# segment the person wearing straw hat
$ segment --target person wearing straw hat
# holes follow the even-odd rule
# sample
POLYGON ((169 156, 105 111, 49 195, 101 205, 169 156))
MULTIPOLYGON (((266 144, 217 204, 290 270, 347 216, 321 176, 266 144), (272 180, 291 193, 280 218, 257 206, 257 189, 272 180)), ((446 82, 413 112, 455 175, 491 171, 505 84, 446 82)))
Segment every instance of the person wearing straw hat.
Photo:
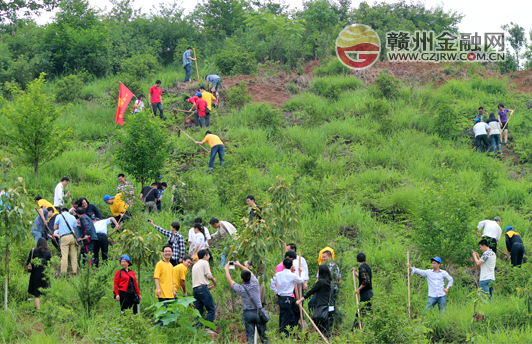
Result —
POLYGON ((520 267, 522 263, 523 257, 525 251, 523 242, 521 237, 518 233, 514 231, 512 226, 507 226, 506 229, 506 236, 505 234, 507 252, 510 252, 511 258, 512 266, 518 266, 520 267))
POLYGON ((120 302, 122 313, 125 309, 129 309, 133 308, 133 313, 137 315, 138 307, 132 307, 136 304, 135 301, 136 295, 138 295, 138 302, 142 299, 136 278, 135 273, 131 270, 129 268, 132 264, 128 255, 122 255, 120 258, 120 264, 122 269, 116 271, 114 279, 114 289, 115 299, 120 302))
POLYGON ((412 275, 417 274, 427 278, 428 286, 428 300, 425 309, 426 310, 433 307, 437 304, 440 312, 444 313, 446 306, 446 296, 449 289, 453 284, 453 279, 445 270, 441 270, 440 268, 442 261, 440 257, 431 258, 432 269, 422 270, 414 267, 407 263, 407 267, 412 271, 412 275), (447 287, 444 287, 445 284, 444 280, 448 281, 447 287))

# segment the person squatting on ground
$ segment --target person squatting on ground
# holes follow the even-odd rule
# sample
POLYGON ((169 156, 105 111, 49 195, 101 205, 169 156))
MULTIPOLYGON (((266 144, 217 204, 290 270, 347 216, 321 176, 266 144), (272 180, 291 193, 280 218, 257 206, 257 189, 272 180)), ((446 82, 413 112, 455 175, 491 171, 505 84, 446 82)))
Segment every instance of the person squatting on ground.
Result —
MULTIPOLYGON (((263 308, 260 298, 260 291, 259 282, 247 266, 244 266, 237 261, 233 262, 235 263, 230 262, 225 265, 225 273, 227 281, 233 290, 239 294, 242 299, 243 313, 242 317, 245 327, 246 335, 248 344, 254 343, 255 335, 255 327, 257 327, 257 331, 260 338, 263 343, 268 343, 268 338, 266 334, 267 328, 266 322, 261 319, 260 312, 267 312, 263 308), (229 269, 231 265, 240 267, 242 270, 240 276, 242 284, 240 285, 232 280, 229 269)), ((247 265, 246 261, 243 265, 247 265)))
POLYGON ((506 229, 506 236, 505 234, 507 252, 510 252, 511 258, 512 266, 517 266, 521 267, 522 262, 525 251, 522 239, 519 233, 515 232, 512 226, 507 226, 506 229))
POLYGON ((325 264, 321 264, 318 269, 319 275, 320 276, 314 285, 304 296, 297 300, 296 304, 300 305, 305 299, 315 295, 315 310, 312 319, 318 327, 318 328, 326 337, 330 337, 334 308, 334 299, 333 301, 334 286, 333 279, 328 266, 325 264))
MULTIPOLYGON (((363 317, 367 314, 371 313, 371 309, 372 305, 371 300, 373 296, 372 283, 372 272, 370 267, 366 262, 366 255, 363 253, 359 253, 357 256, 357 261, 360 265, 357 273, 354 266, 352 270, 359 281, 359 287, 355 291, 355 293, 360 295, 360 302, 362 303, 362 307, 360 309, 360 316, 363 317)), ((358 319, 358 312, 353 327, 358 327, 360 319, 358 319)))
POLYGON ((54 224, 54 229, 58 230, 58 234, 60 238, 61 260, 61 273, 64 274, 68 271, 68 257, 70 253, 71 267, 73 274, 77 273, 77 258, 78 246, 76 242, 76 236, 74 232, 77 226, 76 218, 68 212, 67 208, 62 208, 60 215, 54 224))
POLYGON ((50 287, 49 281, 44 273, 51 258, 51 254, 49 248, 48 248, 46 239, 42 238, 37 239, 37 244, 35 248, 32 248, 29 254, 27 262, 28 269, 31 272, 29 280, 28 293, 34 296, 34 302, 37 310, 40 309, 40 298, 43 293, 41 289, 45 289, 50 287))
POLYGON ((428 300, 425 309, 426 310, 433 307, 437 304, 440 312, 444 312, 446 307, 446 296, 449 289, 453 284, 453 279, 445 270, 441 270, 440 267, 442 262, 440 257, 431 258, 432 269, 423 270, 412 267, 408 262, 407 267, 412 270, 412 275, 417 274, 426 278, 428 283, 428 300), (444 287, 445 283, 444 280, 448 281, 447 287, 444 287))
MULTIPOLYGON (((276 274, 270 281, 270 288, 278 298, 278 304, 280 308, 279 323, 279 332, 284 334, 286 338, 289 334, 287 327, 293 327, 297 325, 299 320, 299 309, 293 296, 294 290, 294 283, 304 283, 303 279, 291 271, 292 265, 292 259, 286 257, 283 261, 284 270, 276 274)), ((302 271, 301 266, 298 271, 302 271)))
POLYGON ((135 273, 128 268, 132 265, 130 258, 126 255, 122 255, 120 258, 120 264, 122 268, 115 272, 114 281, 114 289, 115 299, 120 302, 121 310, 123 313, 125 309, 133 309, 133 314, 137 314, 138 306, 134 307, 139 303, 135 302, 136 295, 138 295, 138 302, 140 302, 142 298, 136 278, 135 273))
POLYGON ((495 273, 494 273, 496 262, 496 253, 489 248, 488 243, 486 239, 482 239, 479 243, 479 248, 483 255, 479 257, 479 252, 473 251, 472 255, 475 262, 477 266, 480 266, 479 287, 482 291, 482 296, 485 300, 486 298, 491 299, 493 292, 493 283, 495 279, 495 273))
MULTIPOLYGON (((192 268, 192 275, 193 297, 195 298, 194 305, 202 317, 205 309, 207 312, 206 321, 214 322, 216 311, 213 299, 210 290, 214 289, 217 285, 217 281, 212 275, 209 263, 209 253, 205 250, 201 250, 197 253, 199 259, 192 268), (213 284, 209 286, 211 280, 213 284)), ((209 329, 207 332, 212 333, 209 329)))
POLYGON ((172 246, 173 253, 170 262, 174 267, 182 260, 185 254, 185 248, 183 236, 178 233, 180 226, 179 222, 172 222, 171 227, 171 231, 168 231, 154 224, 152 220, 147 221, 161 233, 168 238, 167 246, 168 245, 172 246))
POLYGON ((153 116, 156 117, 157 112, 157 108, 159 110, 160 120, 164 120, 163 110, 162 99, 162 90, 160 86, 161 85, 161 81, 160 80, 156 80, 155 85, 152 86, 149 90, 149 104, 150 102, 152 108, 153 116))
POLYGON ((502 151, 500 143, 501 134, 501 130, 500 123, 495 117, 495 116, 494 112, 490 113, 489 118, 487 122, 490 128, 490 133, 489 137, 492 147, 494 154, 496 154, 498 149, 499 154, 502 155, 502 151))
MULTIPOLYGON (((496 253, 498 243, 502 234, 502 230, 500 226, 501 221, 500 217, 496 216, 498 217, 494 217, 493 221, 489 220, 484 220, 479 222, 477 228, 480 231, 483 227, 483 232, 481 236, 486 240, 490 249, 495 253, 496 253)), ((477 235, 481 235, 477 231, 477 235)))
POLYGON ((476 148, 477 152, 484 152, 485 148, 489 154, 489 146, 490 146, 488 138, 489 133, 491 129, 485 122, 481 122, 477 117, 474 122, 473 131, 475 136, 475 140, 476 148), (482 143, 484 143, 485 147, 482 147, 482 143))

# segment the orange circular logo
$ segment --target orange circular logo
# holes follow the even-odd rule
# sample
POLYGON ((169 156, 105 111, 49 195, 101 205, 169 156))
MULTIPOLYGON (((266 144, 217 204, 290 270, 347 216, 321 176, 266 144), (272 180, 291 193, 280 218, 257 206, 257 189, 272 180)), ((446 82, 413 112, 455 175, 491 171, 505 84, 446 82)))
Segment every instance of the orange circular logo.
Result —
POLYGON ((378 34, 368 26, 360 24, 354 24, 343 29, 340 33, 336 41, 336 53, 341 62, 347 67, 353 69, 364 69, 373 65, 377 60, 379 56, 381 48, 381 43, 378 34))

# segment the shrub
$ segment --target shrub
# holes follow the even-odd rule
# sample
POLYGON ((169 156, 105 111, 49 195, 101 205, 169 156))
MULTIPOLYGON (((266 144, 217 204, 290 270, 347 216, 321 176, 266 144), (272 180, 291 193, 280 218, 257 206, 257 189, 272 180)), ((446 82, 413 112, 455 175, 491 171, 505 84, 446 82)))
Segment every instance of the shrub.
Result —
POLYGON ((327 63, 323 65, 318 67, 314 71, 315 76, 325 76, 340 75, 344 75, 349 74, 351 70, 344 65, 338 58, 335 57, 330 59, 327 63))
POLYGON ((241 83, 227 91, 228 102, 229 106, 233 106, 237 108, 240 108, 251 101, 253 97, 248 93, 247 86, 247 82, 241 82, 241 83))
POLYGON ((348 76, 335 76, 329 77, 319 78, 314 81, 311 88, 314 93, 331 99, 337 100, 342 92, 353 89, 353 90, 362 87, 363 83, 360 79, 348 76))
POLYGON ((379 76, 375 79, 375 83, 378 87, 382 95, 383 96, 388 99, 396 98, 400 89, 401 85, 400 86, 400 81, 390 74, 390 72, 385 69, 379 72, 379 76))
POLYGON ((388 115, 391 113, 391 106, 387 100, 371 98, 365 102, 364 107, 364 112, 368 113, 372 115, 372 117, 377 118, 388 115))
POLYGON ((155 55, 144 53, 139 55, 135 55, 125 60, 121 64, 121 71, 125 73, 135 77, 136 79, 140 79, 145 78, 153 74, 158 70, 161 69, 161 66, 157 59, 155 55))
POLYGON ((84 83, 88 76, 88 74, 83 72, 76 75, 69 75, 57 81, 54 88, 54 92, 57 100, 60 102, 71 102, 78 98, 80 98, 84 83))
POLYGON ((255 127, 264 128, 267 130, 268 138, 276 134, 283 123, 281 113, 278 109, 272 108, 269 104, 261 103, 254 106, 252 118, 253 126, 255 127))
POLYGON ((256 70, 257 63, 253 53, 240 46, 231 46, 226 49, 213 56, 216 66, 218 67, 222 74, 226 75, 253 74, 256 70))

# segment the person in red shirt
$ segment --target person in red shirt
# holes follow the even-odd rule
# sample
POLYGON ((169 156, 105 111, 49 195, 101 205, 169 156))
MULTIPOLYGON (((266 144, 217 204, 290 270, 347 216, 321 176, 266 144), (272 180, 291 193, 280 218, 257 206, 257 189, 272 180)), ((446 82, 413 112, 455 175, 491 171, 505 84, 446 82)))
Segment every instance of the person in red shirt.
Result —
POLYGON ((122 313, 125 309, 129 309, 133 308, 133 313, 137 315, 138 307, 134 307, 135 303, 135 296, 138 295, 140 303, 141 297, 140 292, 134 272, 128 269, 132 264, 128 255, 122 255, 120 258, 120 264, 123 268, 115 272, 114 283, 114 292, 116 300, 120 302, 122 313))
POLYGON ((151 104, 153 115, 156 116, 157 110, 158 108, 159 110, 159 114, 161 119, 164 119, 162 101, 161 97, 162 95, 162 89, 160 88, 161 82, 160 80, 156 80, 155 85, 150 88, 149 91, 149 103, 151 104))
POLYGON ((207 106, 207 102, 203 99, 202 98, 202 94, 203 93, 199 92, 193 97, 185 97, 185 101, 187 101, 195 105, 190 109, 192 110, 195 106, 197 109, 195 120, 195 126, 201 126, 203 129, 206 125, 205 120, 207 113, 208 108, 207 106))

